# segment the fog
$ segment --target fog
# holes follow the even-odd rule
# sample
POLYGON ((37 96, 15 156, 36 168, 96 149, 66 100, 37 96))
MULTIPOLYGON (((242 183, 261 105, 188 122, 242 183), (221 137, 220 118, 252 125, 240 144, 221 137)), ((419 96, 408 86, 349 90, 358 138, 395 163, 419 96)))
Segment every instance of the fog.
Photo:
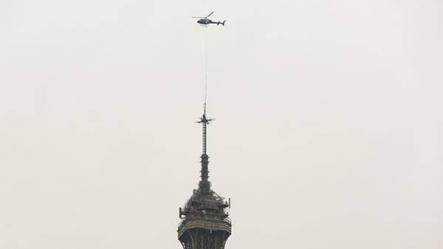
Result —
POLYGON ((1 0, 0 5, 0 248, 11 249, 181 249, 177 239, 178 209, 191 195, 198 182, 201 147, 201 128, 196 122, 203 109, 202 29, 191 16, 202 16, 215 9, 213 20, 226 20, 226 25, 207 27, 208 116, 216 119, 208 128, 208 146, 210 177, 214 191, 232 200, 233 233, 226 245, 227 249, 255 248, 346 249, 437 249, 443 248, 443 85, 443 1, 375 0, 254 1, 90 0, 62 1, 1 0))

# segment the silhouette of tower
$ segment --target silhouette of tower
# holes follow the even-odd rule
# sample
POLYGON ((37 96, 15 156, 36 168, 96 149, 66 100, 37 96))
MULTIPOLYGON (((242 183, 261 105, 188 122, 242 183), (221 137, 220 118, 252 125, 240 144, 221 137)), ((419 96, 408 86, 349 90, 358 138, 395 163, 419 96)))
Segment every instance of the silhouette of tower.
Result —
POLYGON ((199 183, 198 188, 194 190, 192 195, 183 208, 179 208, 179 215, 181 222, 178 228, 178 238, 184 249, 223 249, 227 240, 231 233, 231 223, 227 209, 230 208, 230 200, 227 201, 215 193, 211 188, 211 184, 209 181, 208 161, 209 157, 206 153, 206 145, 207 125, 213 120, 206 117, 206 105, 205 103, 203 115, 198 122, 202 124, 203 151, 201 157, 201 179, 199 183))

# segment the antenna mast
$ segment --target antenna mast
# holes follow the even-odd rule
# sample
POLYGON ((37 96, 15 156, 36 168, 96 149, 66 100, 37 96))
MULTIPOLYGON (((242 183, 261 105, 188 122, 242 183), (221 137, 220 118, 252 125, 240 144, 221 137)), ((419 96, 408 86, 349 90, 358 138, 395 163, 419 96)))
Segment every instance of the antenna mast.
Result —
POLYGON ((214 119, 208 119, 206 116, 206 101, 204 104, 204 109, 203 114, 198 122, 202 124, 202 145, 201 166, 201 179, 199 185, 199 190, 205 193, 209 192, 211 190, 210 189, 209 174, 208 166, 209 162, 209 157, 207 154, 207 125, 214 119))

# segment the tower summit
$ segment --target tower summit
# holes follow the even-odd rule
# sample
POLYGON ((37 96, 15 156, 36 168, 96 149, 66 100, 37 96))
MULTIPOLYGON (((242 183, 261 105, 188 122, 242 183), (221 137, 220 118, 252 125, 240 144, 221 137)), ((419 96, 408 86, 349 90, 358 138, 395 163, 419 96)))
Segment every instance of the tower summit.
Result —
POLYGON ((179 208, 179 216, 181 220, 178 229, 178 238, 184 249, 223 249, 227 240, 231 233, 231 223, 227 209, 230 208, 230 203, 218 195, 211 189, 211 185, 209 181, 209 169, 208 171, 209 157, 207 154, 207 126, 213 120, 206 117, 206 104, 205 102, 203 114, 198 122, 202 124, 202 141, 201 170, 201 178, 197 189, 194 190, 192 195, 183 208, 179 208))

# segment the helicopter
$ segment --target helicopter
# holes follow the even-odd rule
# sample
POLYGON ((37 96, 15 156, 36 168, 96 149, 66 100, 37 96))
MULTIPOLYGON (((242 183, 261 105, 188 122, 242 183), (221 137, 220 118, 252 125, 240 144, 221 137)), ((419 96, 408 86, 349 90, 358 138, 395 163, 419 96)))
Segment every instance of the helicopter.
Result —
POLYGON ((210 16, 215 12, 213 11, 205 17, 193 17, 191 18, 196 18, 200 19, 196 22, 203 25, 214 24, 220 25, 220 24, 224 26, 225 24, 225 20, 221 22, 222 21, 213 21, 208 18, 210 16))

